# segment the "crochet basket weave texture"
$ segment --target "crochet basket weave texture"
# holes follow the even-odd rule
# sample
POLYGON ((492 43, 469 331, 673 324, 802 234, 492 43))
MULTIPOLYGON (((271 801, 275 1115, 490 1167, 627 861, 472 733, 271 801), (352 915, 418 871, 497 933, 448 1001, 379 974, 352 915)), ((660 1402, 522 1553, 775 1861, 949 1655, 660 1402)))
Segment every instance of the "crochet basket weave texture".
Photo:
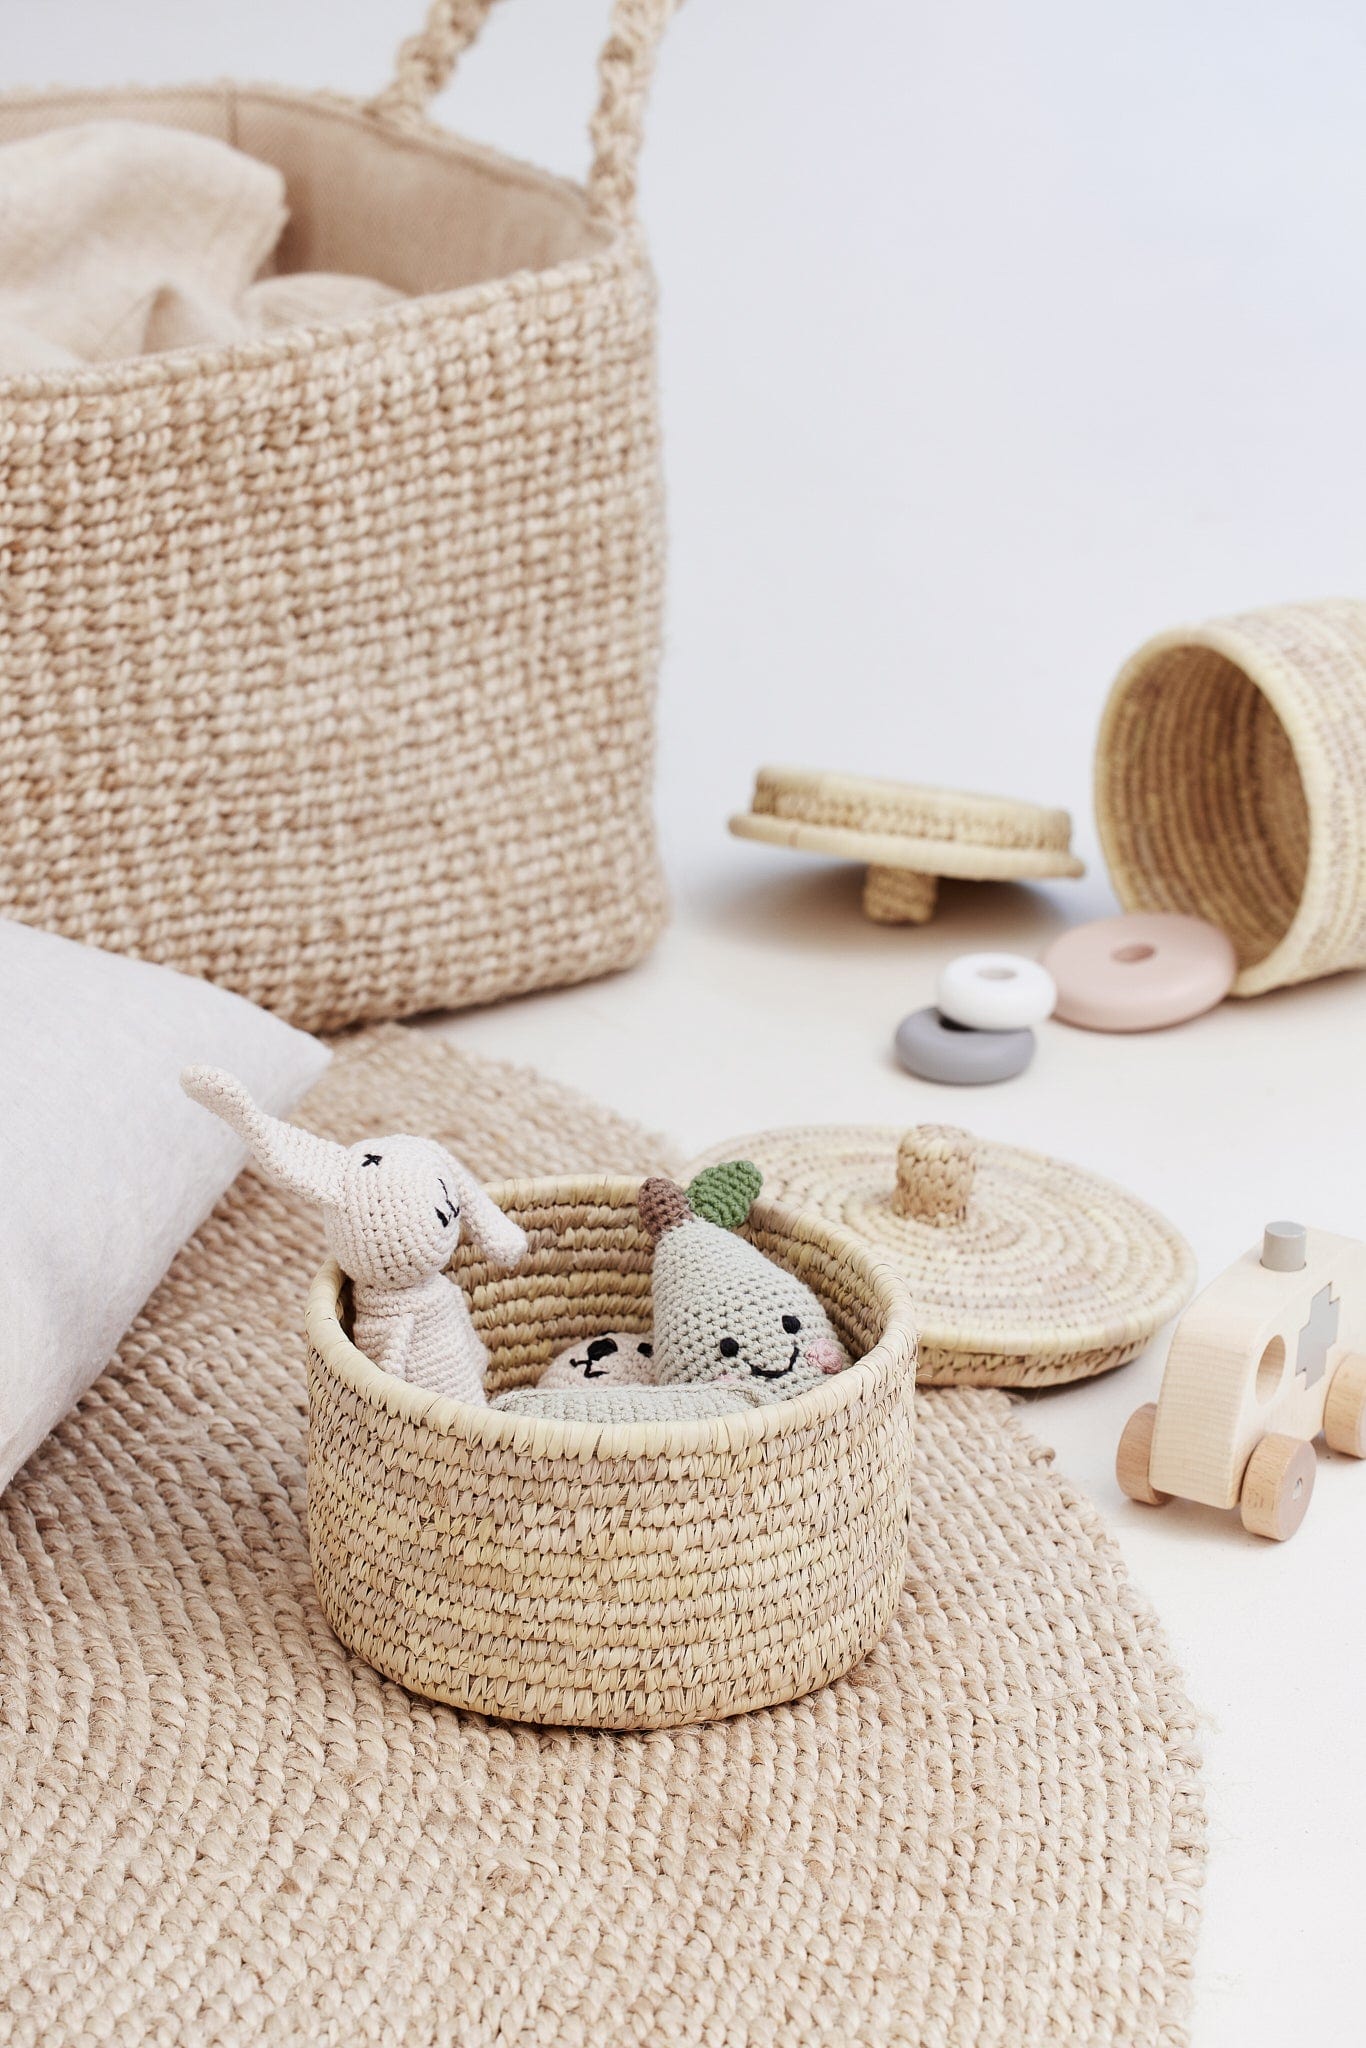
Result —
POLYGON ((13 95, 0 100, 0 143, 78 121, 124 117, 200 129, 281 167, 291 212, 279 266, 375 274, 411 296, 343 328, 291 330, 260 343, 0 379, 0 913, 217 980, 311 1029, 471 1003, 623 967, 648 949, 665 915, 649 805, 663 563, 651 274, 634 213, 645 86, 673 0, 618 0, 601 64, 592 171, 583 187, 497 155, 429 124, 424 112, 492 0, 439 0, 373 103, 236 85, 13 95))

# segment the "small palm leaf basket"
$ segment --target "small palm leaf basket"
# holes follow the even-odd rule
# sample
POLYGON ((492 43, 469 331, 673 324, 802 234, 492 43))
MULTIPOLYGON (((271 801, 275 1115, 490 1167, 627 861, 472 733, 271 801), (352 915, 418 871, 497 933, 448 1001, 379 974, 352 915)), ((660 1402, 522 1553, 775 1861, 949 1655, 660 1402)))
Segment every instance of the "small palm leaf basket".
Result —
MULTIPOLYGON (((379 1370, 349 1341, 347 1287, 335 1263, 318 1274, 308 1299, 309 1543, 320 1604, 342 1643, 383 1674, 426 1697, 511 1720, 620 1729, 664 1729, 794 1700, 853 1668, 885 1633, 901 1598, 910 1515, 915 1343, 910 1297, 903 1283, 840 1229, 759 1200, 741 1233, 815 1289, 857 1363, 794 1400, 700 1421, 600 1425, 512 1415, 436 1397, 379 1370)), ((451 1267, 490 1353, 490 1392, 533 1382, 559 1348, 609 1329, 648 1330, 652 1247, 636 1210, 637 1180, 571 1178, 504 1182, 491 1195, 528 1232, 529 1252, 516 1274, 498 1274, 462 1247, 451 1267)))
POLYGON ((1115 891, 1126 910, 1194 914, 1226 931, 1239 957, 1233 995, 1249 996, 1366 964, 1366 602, 1332 598, 1272 607, 1161 634, 1133 655, 1113 686, 1098 735, 1095 788, 1098 828, 1115 891))

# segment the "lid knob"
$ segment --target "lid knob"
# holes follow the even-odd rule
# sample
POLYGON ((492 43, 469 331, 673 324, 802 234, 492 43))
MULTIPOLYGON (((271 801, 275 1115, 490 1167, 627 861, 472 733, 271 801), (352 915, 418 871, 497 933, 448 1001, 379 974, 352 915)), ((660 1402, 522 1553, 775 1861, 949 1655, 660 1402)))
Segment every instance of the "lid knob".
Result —
POLYGON ((908 1129, 900 1141, 892 1206, 897 1214, 937 1226, 966 1221, 975 1173, 976 1140, 970 1133, 952 1126, 925 1124, 908 1129))

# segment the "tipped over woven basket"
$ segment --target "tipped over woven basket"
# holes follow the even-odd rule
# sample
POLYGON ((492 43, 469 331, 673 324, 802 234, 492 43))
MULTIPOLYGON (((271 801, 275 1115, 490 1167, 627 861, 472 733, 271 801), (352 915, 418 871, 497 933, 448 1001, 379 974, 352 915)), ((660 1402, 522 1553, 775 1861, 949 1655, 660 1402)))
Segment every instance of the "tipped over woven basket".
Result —
MULTIPOLYGON (((744 1413, 684 1423, 593 1425, 508 1415, 435 1397, 374 1368, 346 1336, 345 1282, 334 1263, 319 1273, 309 1297, 309 1538, 318 1597, 340 1640, 381 1672, 426 1696, 508 1719, 617 1728, 678 1726, 795 1699, 851 1669, 884 1634, 900 1598, 909 1521, 915 1342, 908 1290, 842 1231, 760 1200, 740 1234, 814 1287, 857 1363, 801 1397, 744 1413)), ((530 1252, 515 1275, 495 1274, 462 1249, 452 1267, 490 1354, 490 1392, 533 1381, 562 1345, 608 1329, 649 1327, 651 1243, 637 1216, 635 1180, 585 1178, 507 1182, 492 1197, 527 1230, 530 1252)))
POLYGON ((1274 607, 1163 634, 1139 649, 1114 683, 1098 737, 1095 806, 1113 886, 1126 910, 1192 913, 1224 929, 1236 949, 1240 969, 1232 992, 1244 996, 1366 964, 1366 602, 1330 600, 1274 607))

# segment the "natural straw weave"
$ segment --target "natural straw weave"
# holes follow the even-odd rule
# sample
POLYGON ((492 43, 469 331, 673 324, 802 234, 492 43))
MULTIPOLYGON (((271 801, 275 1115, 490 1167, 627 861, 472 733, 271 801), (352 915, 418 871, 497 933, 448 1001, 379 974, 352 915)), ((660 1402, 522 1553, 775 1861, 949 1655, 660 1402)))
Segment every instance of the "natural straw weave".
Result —
MULTIPOLYGON (((381 1671, 425 1695, 513 1720, 620 1728, 672 1727, 791 1700, 848 1671, 884 1633, 900 1598, 909 1525, 915 1338, 906 1288, 843 1233, 760 1201, 740 1234, 813 1286, 857 1364, 792 1400, 702 1421, 599 1424, 521 1417, 431 1396, 377 1369, 350 1342, 338 1319, 342 1275, 326 1266, 309 1296, 309 1525, 314 1572, 323 1609, 342 1639, 381 1671)), ((499 1183, 492 1198, 527 1231, 530 1251, 513 1276, 498 1276, 463 1247, 454 1269, 490 1355, 490 1390, 531 1383, 566 1344, 613 1329, 649 1329, 652 1240, 635 1210, 636 1180, 593 1178, 499 1183)))
POLYGON ((1137 652, 1114 684, 1100 730, 1096 760, 1096 815, 1112 881, 1125 909, 1193 913, 1223 928, 1235 946, 1241 968, 1232 991, 1240 996, 1366 964, 1366 602, 1331 600, 1270 608, 1160 635, 1137 652))
POLYGON ((1090 1376, 1132 1360, 1192 1295, 1196 1270, 1192 1250, 1170 1222, 1125 1190, 1085 1170, 1027 1150, 985 1141, 954 1127, 925 1124, 906 1131, 876 1127, 824 1126, 774 1130, 725 1141, 693 1166, 742 1155, 756 1161, 771 1196, 847 1232, 900 1275, 910 1288, 919 1340, 919 1384, 1040 1387, 1090 1376))
MULTIPOLYGON (((314 1213, 246 1174, 179 1261, 105 1376, 0 1498, 0 2011, 9 2048, 675 2048, 1053 2048, 1180 2048, 1204 1852, 1191 1716, 1168 1652, 1092 1508, 1057 1478, 996 1395, 931 1395, 918 1404, 907 1592, 885 1641, 855 1673, 796 1704, 685 1731, 613 1736, 518 1727, 423 1702, 346 1653, 319 1612, 305 1543, 305 1395, 297 1334, 299 1276, 323 1255, 314 1213)), ((348 1052, 311 1099, 310 1122, 336 1137, 403 1127, 432 1130, 484 1177, 607 1166, 638 1173, 676 1165, 640 1133, 539 1080, 393 1029, 348 1052)))
POLYGON ((291 214, 280 266, 376 275, 413 296, 342 328, 293 330, 253 344, 0 379, 0 913, 218 980, 309 1028, 471 1003, 623 967, 650 946, 665 912, 649 807, 663 558, 654 342, 655 292, 633 205, 644 91, 672 0, 617 0, 602 67, 592 170, 583 188, 444 133, 421 117, 491 0, 435 0, 426 32, 404 48, 394 84, 373 103, 228 84, 158 91, 22 94, 0 99, 0 143, 68 123, 122 116, 199 130, 279 165, 291 214))
POLYGON ((729 819, 732 834, 782 847, 868 862, 864 907, 869 918, 882 923, 927 922, 934 913, 938 877, 1003 880, 1082 875, 1085 866, 1070 850, 1070 815, 1024 801, 785 766, 759 769, 749 810, 729 819))

